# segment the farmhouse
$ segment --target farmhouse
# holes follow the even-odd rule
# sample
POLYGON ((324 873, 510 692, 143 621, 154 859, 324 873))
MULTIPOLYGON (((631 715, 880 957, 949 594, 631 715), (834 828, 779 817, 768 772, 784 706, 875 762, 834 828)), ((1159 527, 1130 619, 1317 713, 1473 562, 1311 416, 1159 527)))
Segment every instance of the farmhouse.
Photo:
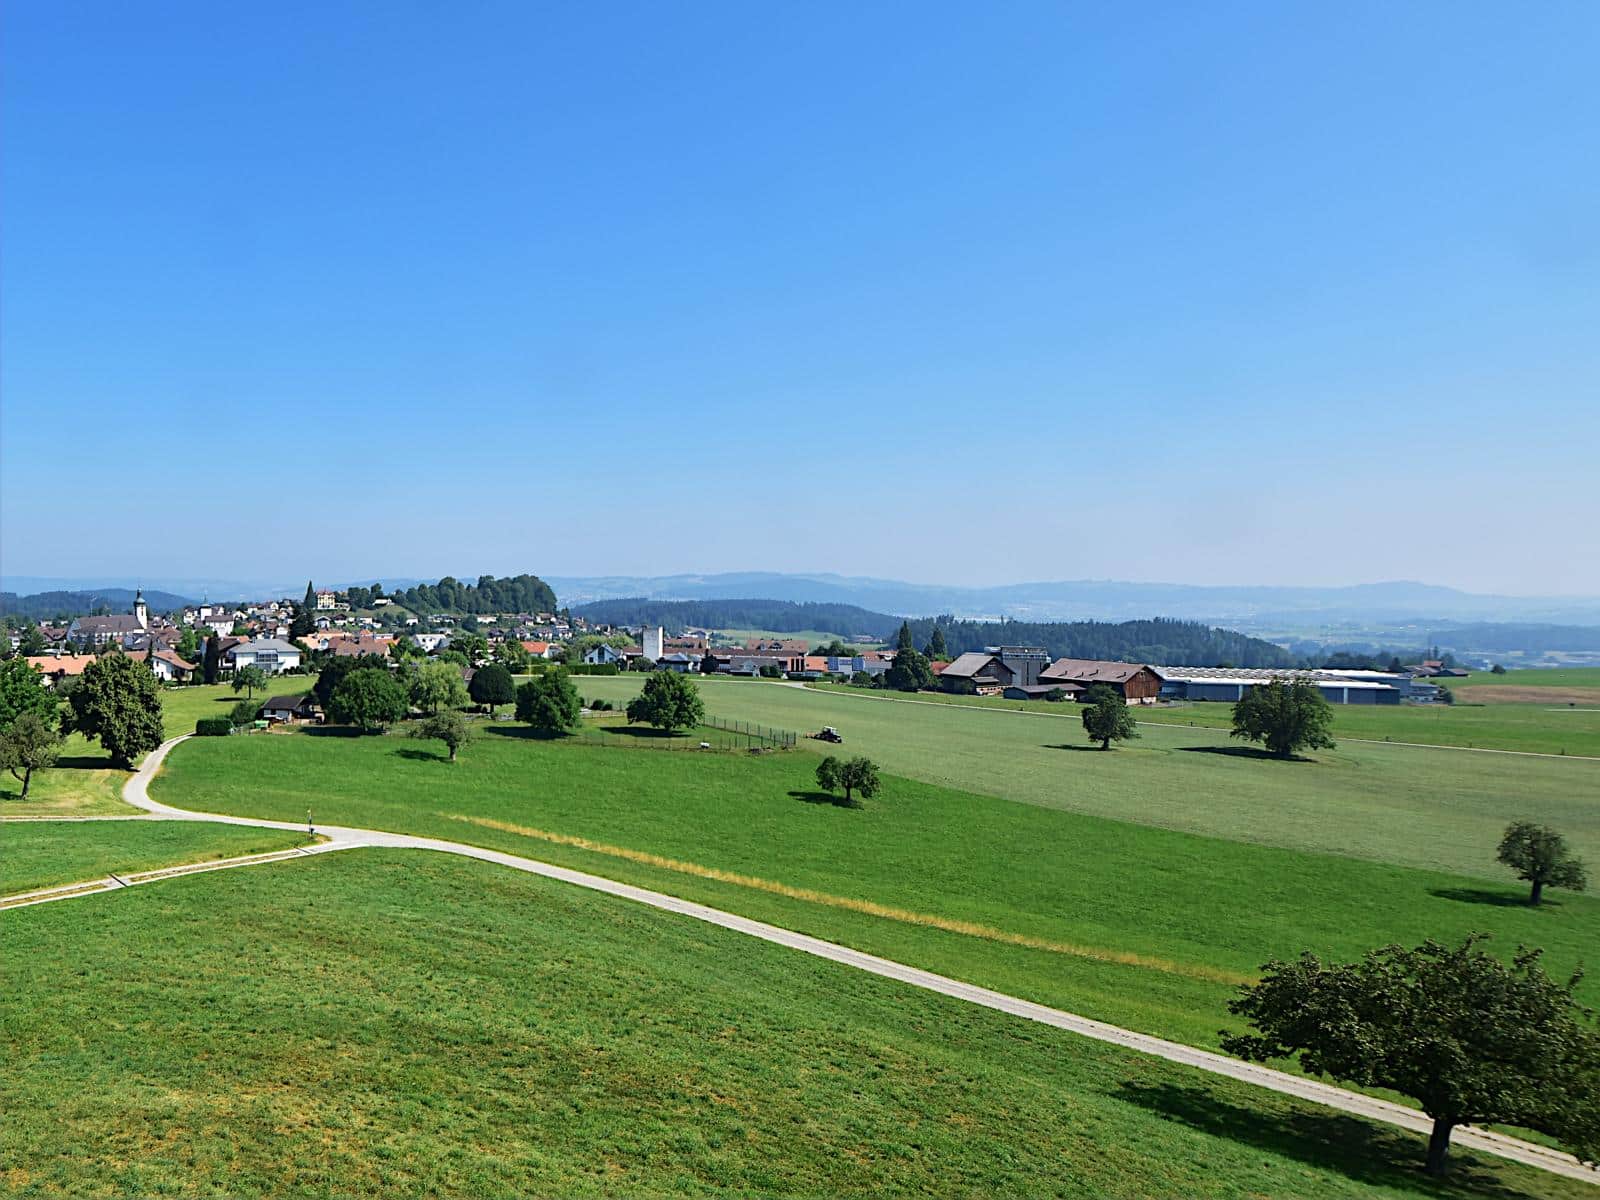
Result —
POLYGON ((54 655, 28 656, 24 660, 43 675, 46 684, 53 686, 64 678, 80 676, 87 666, 95 661, 95 655, 54 655))
POLYGON ((1161 693, 1163 679, 1152 667, 1131 663, 1060 658, 1039 673, 1037 680, 1040 684, 1062 686, 1072 684, 1085 691, 1095 683, 1113 688, 1128 704, 1154 704, 1161 693))
POLYGON ((624 652, 612 646, 603 643, 592 647, 583 656, 584 663, 590 665, 614 665, 623 664, 625 657, 624 652))
POLYGON ((983 695, 1001 695, 1006 688, 1029 688, 1042 682, 1042 671, 1048 661, 1048 653, 1041 647, 999 646, 980 652, 963 653, 938 672, 939 685, 946 690, 983 695))
POLYGON ((167 646, 155 643, 149 651, 146 661, 157 678, 166 682, 184 682, 192 678, 197 665, 186 661, 167 646))
POLYGON ((265 702, 262 709, 262 716, 270 722, 286 723, 315 720, 318 716, 318 710, 312 693, 298 694, 272 697, 265 702))

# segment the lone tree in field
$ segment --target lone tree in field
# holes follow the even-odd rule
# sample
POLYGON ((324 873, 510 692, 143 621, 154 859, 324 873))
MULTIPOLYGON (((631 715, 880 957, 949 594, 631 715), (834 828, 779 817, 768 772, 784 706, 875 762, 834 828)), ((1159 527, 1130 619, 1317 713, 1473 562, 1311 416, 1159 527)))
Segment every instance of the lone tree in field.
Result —
POLYGON ((526 722, 539 732, 551 735, 568 732, 578 725, 581 715, 582 702, 567 670, 559 668, 536 677, 517 688, 515 714, 518 721, 526 722))
POLYGON ((656 671, 647 678, 640 694, 628 702, 625 710, 628 723, 646 723, 669 734, 700 724, 704 718, 703 704, 695 684, 685 675, 669 671, 656 671))
POLYGON ((1520 949, 1511 967, 1477 948, 1484 935, 1472 934, 1457 948, 1429 941, 1413 950, 1391 945, 1350 964, 1326 964, 1308 952, 1292 963, 1269 961, 1258 984, 1246 985, 1228 1008, 1254 1025, 1257 1034, 1235 1035, 1223 1031, 1224 1050, 1255 1062, 1298 1055, 1306 1071, 1367 1087, 1384 1087, 1415 1099, 1434 1122, 1425 1162, 1428 1173, 1443 1174, 1453 1129, 1459 1124, 1505 1123, 1536 1130, 1556 1138, 1581 1157, 1600 1155, 1600 1031, 1573 995, 1578 975, 1562 985, 1539 967, 1540 950, 1520 949))
POLYGON ((1334 748, 1335 744, 1329 732, 1333 717, 1332 708, 1313 683, 1304 679, 1275 679, 1254 687, 1234 705, 1231 736, 1264 743, 1268 751, 1279 758, 1289 759, 1300 749, 1334 748))
POLYGON ((510 670, 497 661, 478 669, 474 674, 468 688, 470 699, 485 707, 492 714, 497 706, 514 702, 516 697, 515 686, 510 670))
POLYGON ((405 716, 408 706, 406 691, 385 670, 357 669, 349 673, 334 689, 328 704, 328 714, 334 722, 355 727, 363 733, 378 733, 405 716))
POLYGON ((412 729, 410 734, 413 738, 441 741, 447 746, 449 762, 456 762, 458 749, 467 744, 472 739, 472 730, 461 713, 454 710, 444 710, 426 718, 412 729))
POLYGON ((1112 688, 1103 684, 1094 684, 1084 694, 1084 706, 1081 716, 1083 726, 1091 742, 1099 742, 1102 750, 1109 750, 1112 742, 1139 737, 1134 717, 1125 699, 1112 688))
POLYGON ((161 744, 163 734, 162 709, 157 680, 149 667, 117 649, 87 665, 69 696, 70 707, 67 718, 67 732, 78 732, 91 739, 97 738, 117 766, 131 770, 135 758, 161 744))
POLYGON ((10 772, 22 784, 19 799, 27 800, 33 773, 53 765, 59 752, 61 736, 52 722, 48 722, 35 711, 23 711, 0 734, 0 767, 10 772))
POLYGON ((856 807, 855 796, 858 792, 863 799, 870 799, 881 791, 881 782, 875 764, 865 757, 858 757, 843 761, 831 755, 824 758, 817 766, 815 775, 818 785, 831 794, 838 789, 844 792, 844 805, 856 807))
POLYGON ((247 691, 247 699, 253 699, 254 690, 265 688, 268 684, 268 677, 263 668, 251 664, 235 671, 232 682, 232 690, 236 693, 242 690, 247 691))
POLYGON ((1529 903, 1535 905, 1541 904, 1543 888, 1547 886, 1580 891, 1585 889, 1587 881, 1584 863, 1571 853, 1562 835, 1547 827, 1525 821, 1517 821, 1508 826, 1498 847, 1497 860, 1516 871, 1519 878, 1531 884, 1529 903))

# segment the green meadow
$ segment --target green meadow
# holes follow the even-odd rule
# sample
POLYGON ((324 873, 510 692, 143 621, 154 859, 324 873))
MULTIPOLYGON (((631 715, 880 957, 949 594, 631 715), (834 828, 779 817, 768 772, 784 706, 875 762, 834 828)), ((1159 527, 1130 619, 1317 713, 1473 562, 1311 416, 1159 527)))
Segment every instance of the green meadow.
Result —
MULTIPOLYGON (((893 773, 937 785, 1053 808, 1218 837, 1500 880, 1493 852, 1506 823, 1521 818, 1540 820, 1563 830, 1580 854, 1600 863, 1600 762, 1492 754, 1348 741, 1303 763, 1266 759, 1217 728, 1143 724, 1140 739, 1104 753, 1088 746, 1075 707, 1038 714, 881 698, 881 694, 842 694, 757 681, 709 679, 700 684, 707 712, 807 733, 829 724, 845 734, 844 753, 867 755, 893 773)), ((581 692, 622 703, 641 686, 638 675, 580 679, 581 692)), ((801 741, 802 753, 834 752, 822 742, 801 741)))
POLYGON ((304 835, 267 829, 186 822, 136 819, 86 822, 0 822, 0 896, 103 877, 278 850, 308 843, 304 835))
POLYGON ((1466 1152, 1443 1183, 1420 1174, 1421 1139, 893 983, 701 924, 515 872, 441 855, 364 850, 213 874, 4 914, 9 984, 0 997, 0 1033, 7 1047, 0 1187, 15 1197, 211 1196, 964 1195, 1262 1197, 1592 1198, 1595 1188, 1466 1152))
MULTIPOLYGON (((439 748, 398 736, 355 738, 324 732, 189 741, 172 752, 152 791, 158 799, 181 807, 298 822, 312 805, 318 825, 345 824, 430 835, 497 848, 662 890, 1133 1028, 1198 1044, 1214 1046, 1232 991, 1267 959, 1303 950, 1350 957, 1376 945, 1489 931, 1504 954, 1521 942, 1545 946, 1554 969, 1569 970, 1600 942, 1600 899, 1560 893, 1538 911, 1525 906, 1522 886, 1504 871, 1464 874, 1210 837, 1003 799, 897 776, 860 809, 837 806, 814 788, 815 754, 661 753, 530 737, 523 726, 493 726, 449 765, 439 748)), ((1077 762, 1117 761, 1137 772, 1136 754, 1053 751, 1067 772, 1077 762)), ((1247 768, 1316 771, 1318 765, 1226 760, 1247 768)), ((1600 1002, 1600 981, 1584 983, 1586 998, 1600 1002)))
MULTIPOLYGON (((1470 689, 1453 705, 1335 706, 1333 729, 1336 738, 1417 743, 1450 747, 1600 757, 1600 691, 1594 707, 1533 699, 1518 702, 1485 703, 1474 700, 1470 689)), ((1139 709, 1138 718, 1147 723, 1230 729, 1232 705, 1224 703, 1178 703, 1139 709)), ((1078 718, 1074 704, 919 692, 916 701, 1078 718)), ((844 684, 808 683, 810 689, 855 697, 880 698, 885 694, 844 684)), ((1517 675, 1567 674, 1571 672, 1528 672, 1517 675)))

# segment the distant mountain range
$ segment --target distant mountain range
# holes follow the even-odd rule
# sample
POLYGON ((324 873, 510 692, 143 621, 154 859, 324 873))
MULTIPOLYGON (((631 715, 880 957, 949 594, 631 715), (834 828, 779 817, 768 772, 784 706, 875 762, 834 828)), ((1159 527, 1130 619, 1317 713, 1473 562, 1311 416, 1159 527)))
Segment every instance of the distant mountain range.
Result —
POLYGON ((762 598, 800 602, 844 603, 904 616, 930 616, 946 612, 961 617, 1050 621, 1094 619, 1111 620, 1163 617, 1228 624, 1257 630, 1357 623, 1364 625, 1454 622, 1511 621, 1600 625, 1600 598, 1514 597, 1474 594, 1447 587, 1404 581, 1336 587, 1213 586, 1113 581, 1072 581, 1007 584, 981 588, 915 584, 883 579, 826 574, 730 573, 706 575, 579 577, 545 576, 565 605, 605 599, 636 598, 671 600, 762 598))
MULTIPOLYGON (((0 615, 16 615, 35 621, 47 621, 58 616, 72 617, 92 614, 98 609, 107 609, 113 613, 125 613, 131 610, 136 590, 124 588, 105 588, 96 590, 65 591, 61 590, 46 591, 20 597, 14 592, 0 592, 0 615)), ((181 608, 191 602, 181 596, 158 590, 144 592, 145 602, 152 612, 161 613, 181 608)))

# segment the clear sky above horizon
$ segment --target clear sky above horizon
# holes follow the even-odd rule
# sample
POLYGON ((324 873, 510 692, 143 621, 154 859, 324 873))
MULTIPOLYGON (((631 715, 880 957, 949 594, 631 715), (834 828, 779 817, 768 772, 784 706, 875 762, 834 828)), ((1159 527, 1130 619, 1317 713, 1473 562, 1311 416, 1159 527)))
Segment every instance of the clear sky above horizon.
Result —
POLYGON ((954 584, 1084 578, 1331 585, 1402 577, 1508 594, 1600 594, 1600 4, 1205 5, 261 5, 9 4, 3 17, 4 187, 0 279, 0 567, 7 575, 262 578, 816 570, 954 584))

